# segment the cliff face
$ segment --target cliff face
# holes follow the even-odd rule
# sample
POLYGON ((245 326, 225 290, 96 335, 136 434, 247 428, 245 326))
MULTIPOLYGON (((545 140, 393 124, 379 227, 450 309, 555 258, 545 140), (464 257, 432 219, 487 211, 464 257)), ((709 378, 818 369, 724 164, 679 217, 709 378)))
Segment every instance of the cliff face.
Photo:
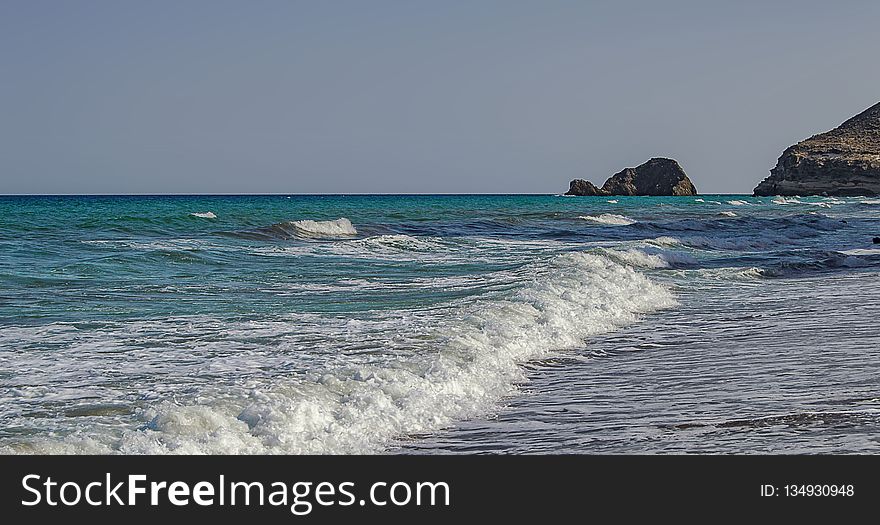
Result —
POLYGON ((567 195, 591 196, 595 195, 652 196, 674 196, 697 195, 696 189, 681 167, 675 160, 664 158, 653 158, 635 168, 626 168, 606 180, 602 188, 598 188, 590 182, 578 179, 572 181, 567 195))
POLYGON ((755 196, 784 195, 829 195, 833 196, 880 195, 880 102, 848 120, 833 130, 814 136, 785 149, 769 176, 754 189, 755 196))

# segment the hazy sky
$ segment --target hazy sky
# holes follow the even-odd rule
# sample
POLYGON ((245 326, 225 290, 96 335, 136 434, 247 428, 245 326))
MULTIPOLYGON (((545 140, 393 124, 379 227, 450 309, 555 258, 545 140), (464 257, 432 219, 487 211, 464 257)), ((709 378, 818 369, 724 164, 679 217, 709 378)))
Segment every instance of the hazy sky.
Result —
POLYGON ((576 176, 601 184, 610 174, 658 155, 678 159, 701 192, 750 192, 788 145, 835 125, 880 100, 880 2, 762 2, 416 1, 90 1, 1 0, 0 5, 0 193, 371 193, 562 192, 576 176))

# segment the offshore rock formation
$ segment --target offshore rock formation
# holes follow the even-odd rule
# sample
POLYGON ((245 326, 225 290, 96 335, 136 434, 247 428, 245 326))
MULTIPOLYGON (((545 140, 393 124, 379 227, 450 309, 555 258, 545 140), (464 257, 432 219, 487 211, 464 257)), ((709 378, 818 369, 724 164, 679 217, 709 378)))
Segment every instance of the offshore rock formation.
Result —
POLYGON ((570 182, 570 187, 566 194, 566 195, 589 196, 594 196, 607 195, 607 194, 590 182, 582 179, 575 179, 570 182))
POLYGON ((770 175, 754 189, 754 196, 826 195, 837 196, 880 195, 880 102, 848 120, 833 130, 813 136, 786 149, 782 154, 770 175))
POLYGON ((635 168, 626 168, 609 178, 600 189, 593 184, 581 179, 573 180, 570 184, 570 188, 566 195, 590 196, 596 195, 607 196, 615 195, 632 196, 684 196, 697 194, 696 189, 679 164, 674 160, 666 158, 653 158, 635 168))

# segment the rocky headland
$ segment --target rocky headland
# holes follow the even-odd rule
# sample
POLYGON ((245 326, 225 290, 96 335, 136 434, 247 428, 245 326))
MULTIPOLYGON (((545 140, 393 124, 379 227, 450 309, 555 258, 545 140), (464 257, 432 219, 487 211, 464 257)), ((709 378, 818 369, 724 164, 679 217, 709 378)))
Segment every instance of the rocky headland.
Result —
POLYGON ((782 195, 875 196, 880 194, 880 102, 848 120, 833 130, 813 136, 786 149, 780 157, 770 176, 761 182, 754 190, 754 196, 782 195))

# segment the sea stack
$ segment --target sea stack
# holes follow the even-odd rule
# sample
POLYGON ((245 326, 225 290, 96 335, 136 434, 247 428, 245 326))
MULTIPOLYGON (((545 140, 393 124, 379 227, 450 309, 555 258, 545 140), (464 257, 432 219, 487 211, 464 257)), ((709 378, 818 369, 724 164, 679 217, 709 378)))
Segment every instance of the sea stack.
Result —
POLYGON ((880 194, 880 102, 848 120, 833 130, 813 136, 786 149, 780 157, 770 176, 761 182, 754 190, 754 196, 782 195, 875 196, 880 194))
POLYGON ((608 195, 601 190, 601 189, 597 187, 591 182, 581 179, 576 179, 571 181, 569 190, 565 193, 566 195, 587 196, 595 196, 608 195))
POLYGON ((653 158, 634 168, 626 168, 606 180, 602 188, 598 188, 590 182, 580 179, 573 180, 570 184, 570 188, 566 195, 590 196, 596 195, 607 196, 678 196, 697 195, 695 187, 679 164, 674 160, 666 158, 653 158))

